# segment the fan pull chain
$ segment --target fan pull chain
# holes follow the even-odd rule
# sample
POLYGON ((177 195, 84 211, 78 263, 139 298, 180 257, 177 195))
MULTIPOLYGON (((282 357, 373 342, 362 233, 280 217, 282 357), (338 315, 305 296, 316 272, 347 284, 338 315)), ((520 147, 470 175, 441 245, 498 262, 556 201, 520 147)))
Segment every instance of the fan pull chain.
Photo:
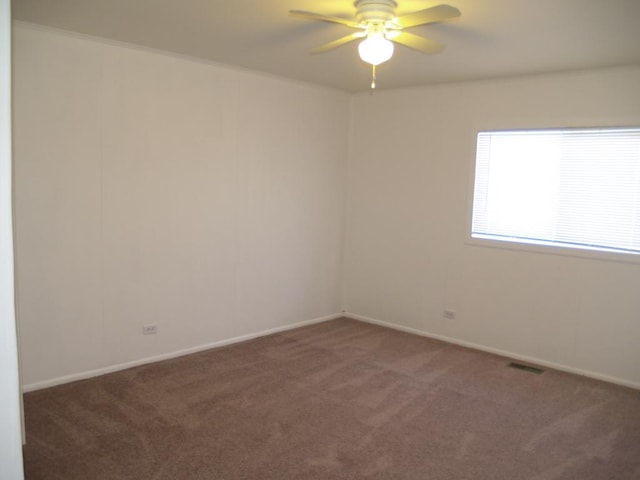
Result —
POLYGON ((371 95, 376 87, 376 66, 374 65, 372 65, 372 74, 371 91, 372 89, 371 95))

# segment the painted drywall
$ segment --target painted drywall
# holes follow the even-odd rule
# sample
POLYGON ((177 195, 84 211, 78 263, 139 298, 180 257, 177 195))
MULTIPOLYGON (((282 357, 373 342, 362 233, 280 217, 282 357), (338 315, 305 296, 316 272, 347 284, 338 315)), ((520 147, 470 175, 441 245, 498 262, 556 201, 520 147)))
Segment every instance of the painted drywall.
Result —
POLYGON ((12 203, 12 158, 11 145, 12 141, 11 112, 11 40, 10 1, 0 0, 0 105, 4 106, 0 110, 0 433, 0 477, 9 480, 19 480, 24 479, 22 461, 22 442, 20 390, 14 298, 13 220, 12 203))
POLYGON ((478 247, 466 243, 476 129, 491 128, 640 124, 640 69, 635 67, 406 89, 356 97, 247 72, 20 24, 16 25, 15 94, 16 182, 19 301, 25 383, 33 387, 216 343, 334 314, 343 306, 356 316, 570 369, 640 386, 640 351, 634 343, 640 336, 639 264, 478 247), (141 326, 157 323, 159 335, 142 337, 141 326), (443 320, 443 308, 455 310, 456 320, 443 320), (343 263, 341 242, 346 237, 343 263))
POLYGON ((87 372, 185 350, 336 313, 340 310, 345 176, 348 135, 349 95, 339 92, 142 49, 108 43, 18 23, 14 31, 16 215, 19 309, 24 380, 28 389, 87 372), (142 325, 157 324, 158 335, 142 336, 142 325))
POLYGON ((348 311, 369 318, 491 349, 528 357, 640 386, 640 263, 625 263, 466 245, 475 150, 475 136, 477 129, 607 125, 640 125, 640 67, 616 69, 426 87, 357 96, 354 100, 352 150, 349 165, 345 260, 345 297, 348 311), (456 312, 455 320, 442 319, 445 307, 456 312))

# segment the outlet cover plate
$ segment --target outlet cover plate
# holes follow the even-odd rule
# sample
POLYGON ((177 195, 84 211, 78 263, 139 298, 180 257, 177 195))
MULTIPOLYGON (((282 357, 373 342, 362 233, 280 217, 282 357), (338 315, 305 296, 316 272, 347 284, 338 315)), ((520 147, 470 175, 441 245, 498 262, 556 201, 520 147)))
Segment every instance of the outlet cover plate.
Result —
POLYGON ((150 335, 157 334, 157 325, 146 325, 142 327, 142 331, 143 335, 150 335))

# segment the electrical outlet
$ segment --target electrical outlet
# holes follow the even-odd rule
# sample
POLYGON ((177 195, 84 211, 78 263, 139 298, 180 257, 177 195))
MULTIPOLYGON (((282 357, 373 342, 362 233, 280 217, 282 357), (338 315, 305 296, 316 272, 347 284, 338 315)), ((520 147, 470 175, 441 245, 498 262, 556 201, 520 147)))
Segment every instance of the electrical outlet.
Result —
POLYGON ((455 320, 456 316, 456 315, 455 311, 449 309, 445 309, 443 313, 444 318, 450 320, 455 320))
POLYGON ((157 334, 157 325, 146 325, 142 327, 142 334, 144 335, 148 335, 157 334))

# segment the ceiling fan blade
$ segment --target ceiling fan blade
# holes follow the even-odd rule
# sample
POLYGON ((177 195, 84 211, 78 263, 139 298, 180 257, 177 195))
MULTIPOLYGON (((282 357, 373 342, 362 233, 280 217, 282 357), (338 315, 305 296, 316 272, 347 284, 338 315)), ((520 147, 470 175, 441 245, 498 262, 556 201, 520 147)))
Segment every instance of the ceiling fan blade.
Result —
POLYGON ((406 32, 400 31, 395 35, 388 38, 397 43, 427 54, 434 54, 440 52, 444 49, 444 45, 440 44, 440 43, 423 37, 406 32))
POLYGON ((361 25, 357 22, 339 17, 329 16, 324 15, 316 13, 298 10, 290 10, 288 14, 295 16, 308 19, 340 24, 352 28, 361 28, 361 25))
POLYGON ((460 16, 460 11, 456 8, 445 4, 436 6, 404 15, 397 18, 396 23, 403 28, 408 28, 421 25, 438 22, 460 16))
POLYGON ((360 32, 356 32, 320 46, 313 50, 311 53, 316 54, 323 53, 338 47, 355 40, 366 36, 365 30, 360 32))

